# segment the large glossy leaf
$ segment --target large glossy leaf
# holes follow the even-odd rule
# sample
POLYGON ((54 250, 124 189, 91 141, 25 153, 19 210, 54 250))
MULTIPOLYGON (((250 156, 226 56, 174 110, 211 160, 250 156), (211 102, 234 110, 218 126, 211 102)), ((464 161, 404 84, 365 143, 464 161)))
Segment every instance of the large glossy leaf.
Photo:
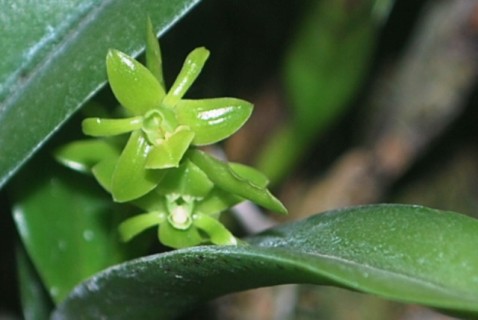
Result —
POLYGON ((333 211, 314 216, 306 220, 282 226, 246 240, 249 245, 197 247, 146 257, 110 268, 78 286, 54 314, 55 319, 91 319, 104 318, 127 319, 133 318, 150 319, 171 319, 207 300, 231 292, 258 287, 289 283, 305 283, 335 285, 378 295, 393 300, 424 305, 445 310, 478 316, 478 252, 475 247, 478 242, 478 221, 462 215, 415 206, 399 205, 375 205, 333 211))
POLYGON ((198 0, 141 0, 137 1, 121 0, 116 1, 84 0, 71 1, 16 1, 3 5, 0 11, 0 27, 2 34, 2 58, 0 62, 0 186, 4 184, 26 159, 87 99, 103 85, 106 79, 105 64, 105 57, 109 48, 114 48, 131 55, 137 55, 143 47, 147 15, 154 23, 156 32, 163 32, 188 11, 198 0))
POLYGON ((74 286, 93 274, 107 267, 121 262, 132 257, 129 247, 120 242, 116 228, 125 215, 111 204, 110 196, 99 187, 92 177, 71 171, 53 162, 36 159, 37 166, 28 166, 13 180, 14 220, 25 248, 46 288, 55 302, 60 302, 74 286))

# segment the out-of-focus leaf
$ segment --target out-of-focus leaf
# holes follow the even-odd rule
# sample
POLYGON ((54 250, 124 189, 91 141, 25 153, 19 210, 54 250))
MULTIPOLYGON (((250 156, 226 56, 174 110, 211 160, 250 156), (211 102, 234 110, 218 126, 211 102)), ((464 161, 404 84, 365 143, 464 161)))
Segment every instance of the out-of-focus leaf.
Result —
POLYGON ((393 0, 367 0, 352 4, 347 0, 329 2, 325 1, 316 2, 307 14, 289 51, 285 61, 283 75, 285 87, 292 110, 291 120, 271 138, 270 143, 258 157, 258 166, 274 183, 281 179, 294 165, 300 158, 311 142, 327 129, 343 112, 361 84, 372 56, 378 30, 386 12, 383 8, 389 7, 393 0), (382 14, 376 12, 379 4, 382 14))
POLYGON ((337 210, 314 216, 308 219, 275 228, 247 240, 249 245, 196 247, 142 258, 112 267, 96 275, 76 288, 54 313, 54 319, 96 319, 101 317, 119 319, 172 319, 209 299, 235 291, 287 283, 306 283, 334 285, 381 296, 393 300, 423 305, 471 316, 478 317, 478 252, 475 247, 478 242, 478 221, 463 215, 416 206, 400 205, 375 205, 337 210))
POLYGON ((186 13, 198 0, 141 0, 137 1, 121 0, 116 1, 82 0, 70 1, 11 1, 3 5, 0 11, 0 28, 2 32, 2 58, 0 62, 0 186, 4 184, 33 152, 76 110, 106 82, 105 57, 109 48, 114 48, 131 55, 137 55, 143 47, 147 15, 151 17, 157 33, 163 32, 186 13))
POLYGON ((43 162, 38 160, 35 167, 31 166, 25 168, 13 182, 14 220, 26 250, 46 287, 55 302, 61 301, 75 285, 95 273, 107 267, 125 260, 130 257, 128 247, 120 243, 116 228, 124 216, 111 202, 110 196, 101 189, 92 177, 71 171, 52 162, 43 162))

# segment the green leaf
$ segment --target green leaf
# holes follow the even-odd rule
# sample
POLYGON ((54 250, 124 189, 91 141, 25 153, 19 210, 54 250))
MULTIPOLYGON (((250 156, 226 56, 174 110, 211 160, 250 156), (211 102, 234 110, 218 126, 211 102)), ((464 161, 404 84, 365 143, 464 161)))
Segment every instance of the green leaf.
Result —
POLYGON ((111 268, 76 287, 67 300, 54 313, 53 319, 77 319, 79 314, 86 320, 100 317, 120 319, 140 318, 145 319, 172 319, 209 299, 232 292, 259 287, 290 283, 308 283, 322 285, 334 285, 377 295, 392 300, 422 305, 478 317, 478 256, 476 248, 478 241, 478 221, 460 214, 407 205, 376 205, 351 208, 327 212, 305 220, 281 226, 249 239, 247 246, 214 246, 190 248, 131 261, 111 268))
POLYGON ((240 129, 250 116, 253 108, 252 104, 243 100, 232 98, 216 98, 212 99, 192 100, 183 100, 179 101, 176 107, 176 115, 179 123, 190 127, 196 133, 192 144, 199 145, 203 145, 215 143, 228 137, 240 129))
POLYGON ((74 286, 91 275, 109 266, 123 261, 132 255, 127 254, 127 247, 120 243, 116 228, 122 216, 112 204, 109 195, 99 188, 97 184, 92 178, 75 172, 61 166, 52 161, 41 161, 37 160, 36 165, 41 164, 41 168, 29 166, 13 181, 13 216, 22 241, 46 288, 55 302, 60 302, 74 286))
POLYGON ((273 196, 266 188, 256 185, 252 181, 240 176, 226 163, 214 158, 211 156, 199 150, 193 150, 188 153, 190 160, 206 173, 208 177, 217 187, 236 195, 240 196, 277 213, 287 213, 287 210, 280 201, 273 196))
POLYGON ((144 66, 133 58, 117 50, 110 50, 107 55, 106 62, 109 83, 115 96, 121 104, 133 114, 138 115, 143 115, 149 111, 154 109, 160 106, 165 94, 165 91, 153 74, 144 66))
POLYGON ((133 200, 144 195, 156 187, 163 176, 162 170, 156 170, 144 169, 147 159, 152 147, 150 146, 140 130, 136 130, 131 135, 122 153, 119 158, 113 173, 111 185, 111 192, 114 200, 118 202, 125 202, 133 200))
POLYGON ((76 111, 88 99, 106 83, 104 60, 109 48, 115 48, 136 57, 144 46, 144 33, 145 18, 149 15, 154 23, 154 33, 163 32, 191 9, 200 0, 160 0, 156 1, 144 0, 132 1, 128 0, 108 1, 85 0, 65 1, 16 1, 14 5, 4 5, 0 11, 0 21, 2 21, 2 58, 0 62, 0 187, 4 184, 33 152, 41 147, 48 137, 76 111))
POLYGON ((209 52, 205 47, 201 47, 193 50, 186 58, 182 68, 175 81, 170 89, 167 94, 163 102, 165 106, 173 108, 177 103, 184 95, 199 75, 205 63, 209 56, 209 52))

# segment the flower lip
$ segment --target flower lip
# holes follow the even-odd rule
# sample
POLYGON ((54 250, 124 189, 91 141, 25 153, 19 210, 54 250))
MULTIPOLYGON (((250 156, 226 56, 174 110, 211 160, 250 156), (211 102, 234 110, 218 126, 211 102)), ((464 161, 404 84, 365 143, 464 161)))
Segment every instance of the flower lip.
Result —
POLYGON ((168 220, 173 226, 174 227, 181 230, 185 230, 189 228, 192 224, 192 220, 190 214, 190 210, 183 205, 178 205, 172 209, 169 216, 168 215, 168 220))

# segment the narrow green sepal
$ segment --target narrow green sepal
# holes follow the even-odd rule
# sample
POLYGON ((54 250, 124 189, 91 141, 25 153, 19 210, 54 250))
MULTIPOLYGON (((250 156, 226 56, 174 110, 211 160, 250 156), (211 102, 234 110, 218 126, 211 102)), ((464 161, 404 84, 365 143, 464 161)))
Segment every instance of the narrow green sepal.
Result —
POLYGON ((223 190, 216 187, 203 199, 196 202, 195 212, 208 215, 215 215, 232 207, 241 202, 245 200, 244 198, 223 190))
POLYGON ((205 47, 200 47, 195 49, 187 56, 182 68, 175 81, 164 99, 163 104, 169 107, 174 107, 187 91, 196 79, 200 73, 205 63, 209 56, 209 52, 205 47))
POLYGON ((172 248, 177 248, 175 249, 190 247, 195 246, 200 244, 204 241, 200 234, 198 230, 193 226, 186 230, 180 230, 175 228, 169 223, 161 223, 158 232, 158 237, 161 243, 172 248))
POLYGON ((131 135, 124 149, 117 162, 112 178, 111 191, 113 198, 116 202, 125 202, 133 200, 144 195, 156 187, 163 176, 164 172, 160 170, 150 170, 145 167, 148 155, 152 148, 148 143, 141 130, 136 130, 131 135))
POLYGON ((143 120, 143 118, 139 116, 135 117, 120 119, 89 118, 82 120, 82 129, 84 134, 87 135, 97 137, 103 137, 117 135, 127 133, 141 128, 143 120))
POLYGON ((146 65, 147 67, 155 77, 163 88, 165 88, 164 83, 162 67, 162 60, 160 47, 159 42, 154 31, 153 26, 149 17, 148 17, 147 21, 146 42, 146 48, 145 52, 146 58, 146 65))
POLYGON ((143 65, 131 57, 117 50, 110 50, 107 55, 106 61, 108 78, 112 91, 119 102, 129 111, 134 115, 143 115, 148 111, 160 106, 165 94, 165 90, 151 72, 143 65))
POLYGON ((115 156, 117 157, 112 157, 104 159, 96 164, 92 169, 92 172, 95 178, 102 187, 111 194, 112 184, 112 179, 115 168, 118 161, 119 156, 115 156))
POLYGON ((267 188, 256 185, 251 181, 238 175, 232 168, 225 163, 197 149, 193 149, 188 153, 187 157, 206 173, 211 181, 219 188, 242 197, 251 201, 272 211, 279 213, 286 214, 287 210, 281 202, 271 194, 267 188))
POLYGON ((87 173, 90 172, 92 167, 103 159, 112 157, 119 156, 119 150, 114 146, 103 140, 98 140, 86 140, 76 141, 63 146, 55 151, 54 155, 57 160, 64 165, 74 170, 87 173))
POLYGON ((269 180, 267 176, 260 171, 253 167, 238 163, 229 162, 228 164, 234 172, 240 176, 241 177, 246 179, 250 181, 255 185, 264 188, 269 184, 269 180))
POLYGON ((165 213, 156 211, 137 215, 126 220, 119 225, 119 231, 122 241, 128 241, 145 230, 149 228, 154 226, 159 225, 165 221, 166 217, 165 213))
POLYGON ((161 169, 178 167, 185 153, 188 149, 194 137, 194 132, 183 126, 178 128, 173 134, 165 139, 157 145, 153 146, 145 163, 145 168, 152 169, 161 169))
POLYGON ((206 174, 202 170, 189 160, 187 160, 182 162, 178 168, 168 170, 163 179, 158 186, 158 193, 165 195, 168 194, 178 194, 182 196, 188 196, 198 198, 206 197, 212 189, 214 185, 208 178, 206 174))
POLYGON ((194 145, 203 145, 215 143, 230 136, 243 126, 252 113, 253 105, 246 101, 233 98, 216 98, 212 99, 192 100, 183 99, 176 104, 176 116, 180 124, 187 125, 194 131, 195 135, 193 142, 194 145))
POLYGON ((237 240, 227 228, 221 223, 218 220, 206 215, 198 214, 193 216, 194 224, 197 228, 205 232, 209 237, 209 241, 214 244, 219 245, 237 245, 237 240))

